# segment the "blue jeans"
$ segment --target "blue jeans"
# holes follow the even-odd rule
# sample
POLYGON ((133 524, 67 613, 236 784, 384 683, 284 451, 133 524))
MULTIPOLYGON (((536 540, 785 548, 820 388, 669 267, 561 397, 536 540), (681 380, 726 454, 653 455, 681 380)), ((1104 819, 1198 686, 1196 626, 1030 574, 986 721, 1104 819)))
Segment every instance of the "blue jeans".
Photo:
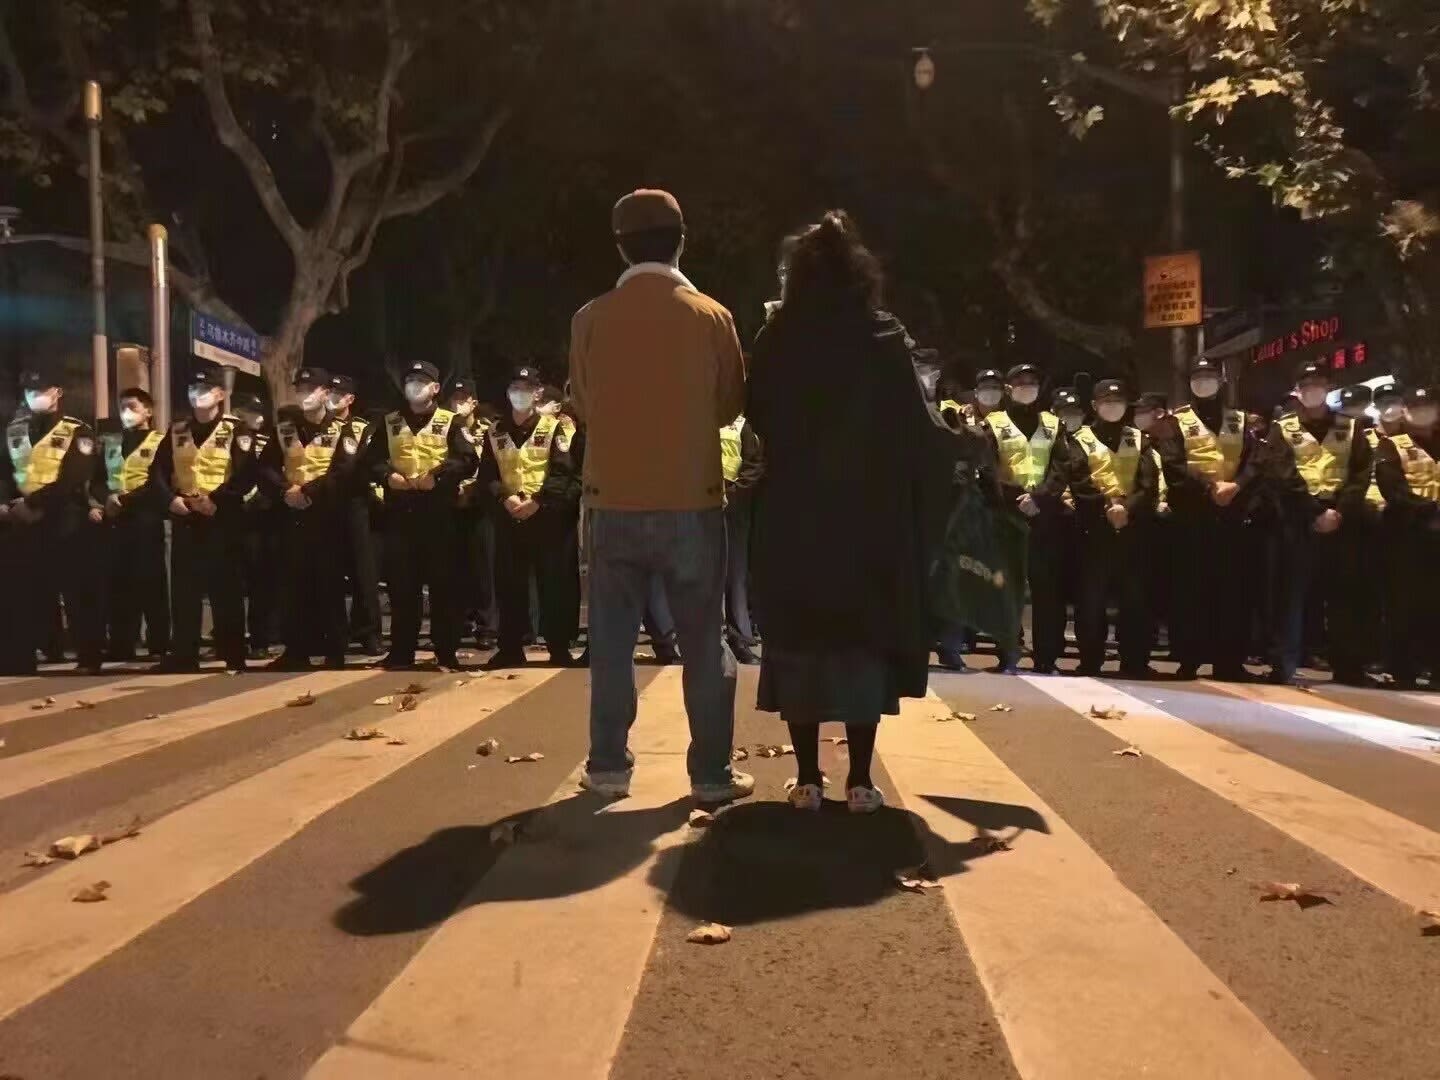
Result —
POLYGON ((592 775, 625 775, 632 769, 626 743, 638 709, 633 660, 640 625, 653 579, 660 578, 670 605, 683 661, 683 693, 692 738, 687 760, 692 785, 727 785, 730 780, 734 719, 735 661, 721 634, 726 555, 726 531, 721 509, 701 511, 589 511, 589 607, 591 703, 590 718, 591 746, 587 768, 592 775))

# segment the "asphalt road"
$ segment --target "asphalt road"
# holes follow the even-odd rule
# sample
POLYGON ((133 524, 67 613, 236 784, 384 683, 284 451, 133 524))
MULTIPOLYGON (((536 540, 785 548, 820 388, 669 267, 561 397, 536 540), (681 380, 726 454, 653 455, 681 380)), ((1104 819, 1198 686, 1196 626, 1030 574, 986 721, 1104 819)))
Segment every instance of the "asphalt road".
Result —
MULTIPOLYGON (((1440 697, 1369 691, 936 674, 931 696, 882 724, 876 775, 890 806, 874 818, 852 818, 843 807, 844 745, 824 745, 832 801, 818 816, 795 813, 783 801, 793 758, 749 759, 759 790, 704 829, 690 827, 681 671, 642 665, 633 797, 610 805, 575 789, 587 742, 587 673, 532 668, 513 677, 421 674, 413 712, 375 703, 413 679, 364 669, 300 676, 151 676, 138 669, 87 679, 0 680, 0 1078, 24 1080, 486 1077, 735 1080, 739 1078, 1263 1077, 1432 1078, 1440 1075, 1440 923, 1418 913, 1440 909, 1440 697), (21 864, 62 836, 113 830, 138 817, 140 834, 38 869, 21 864), (915 893, 896 886, 896 873, 925 862, 939 884, 915 893), (689 945, 686 934, 711 920, 733 929, 727 945, 689 945), (1262 901, 1266 882, 1301 884, 1315 900, 1262 901), (71 899, 96 881, 110 882, 103 903, 71 899), (369 725, 386 737, 348 741, 346 731, 369 725)), ((741 673, 735 745, 783 744, 784 727, 753 709, 755 671, 741 673)))

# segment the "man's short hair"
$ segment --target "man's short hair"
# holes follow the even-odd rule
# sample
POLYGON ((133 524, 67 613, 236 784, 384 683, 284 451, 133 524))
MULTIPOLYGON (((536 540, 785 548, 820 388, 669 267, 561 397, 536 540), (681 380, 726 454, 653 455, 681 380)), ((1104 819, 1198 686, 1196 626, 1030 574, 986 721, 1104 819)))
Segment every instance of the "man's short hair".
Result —
POLYGON ((154 404, 152 397, 144 390, 138 387, 133 387, 123 390, 119 396, 119 401, 134 400, 144 406, 153 410, 154 404))
POLYGON ((617 235, 617 242, 627 261, 633 264, 651 262, 672 263, 679 252, 684 236, 684 226, 665 226, 617 235))

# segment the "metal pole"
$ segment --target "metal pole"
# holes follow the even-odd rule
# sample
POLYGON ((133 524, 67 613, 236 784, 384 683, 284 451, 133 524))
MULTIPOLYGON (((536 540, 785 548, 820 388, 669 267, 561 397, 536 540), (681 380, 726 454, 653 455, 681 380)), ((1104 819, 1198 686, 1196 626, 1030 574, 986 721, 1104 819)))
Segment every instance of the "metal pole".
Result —
POLYGON ((155 402, 156 426, 162 430, 168 429, 171 422, 170 311, 168 280, 167 247, 168 234, 163 226, 156 224, 149 227, 148 233, 151 249, 152 313, 152 344, 151 349, 152 379, 152 394, 155 402))
POLYGON ((87 81, 84 90, 84 112, 88 130, 91 273, 93 312, 92 352, 94 415, 98 420, 110 416, 110 395, 108 387, 108 338, 107 334, 101 151, 101 89, 97 81, 87 81))
MULTIPOLYGON (((1186 133, 1184 120, 1175 112, 1169 114, 1170 147, 1169 236, 1172 253, 1185 250, 1185 213, 1186 179, 1185 163, 1186 133)), ((1179 401, 1187 400, 1188 378, 1188 330, 1183 327, 1172 327, 1171 335, 1172 400, 1179 401)), ((1171 86, 1172 105, 1178 105, 1183 99, 1183 84, 1177 76, 1171 86)))
POLYGON ((235 387, 237 372, 235 368, 227 364, 223 366, 222 374, 225 396, 222 411, 229 414, 232 410, 231 403, 235 387))

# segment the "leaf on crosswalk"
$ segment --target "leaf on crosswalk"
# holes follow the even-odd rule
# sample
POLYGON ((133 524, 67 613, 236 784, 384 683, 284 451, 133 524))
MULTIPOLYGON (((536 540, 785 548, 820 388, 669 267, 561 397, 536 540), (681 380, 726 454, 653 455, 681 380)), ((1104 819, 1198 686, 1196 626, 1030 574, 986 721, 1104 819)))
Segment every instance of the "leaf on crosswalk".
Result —
POLYGON ((936 718, 938 722, 952 722, 956 721, 971 722, 975 722, 977 718, 976 714, 952 710, 948 715, 938 716, 936 718))
POLYGON ((1120 756, 1139 757, 1143 756, 1141 751, 1136 747, 1132 745, 1128 745, 1120 749, 1114 750, 1111 753, 1116 756, 1120 756))
POLYGON ((512 845, 516 839, 518 827, 518 822, 511 821, 497 823, 490 828, 489 839, 491 845, 497 847, 504 847, 512 845))
POLYGON ((408 694, 401 696, 395 707, 397 712, 405 712, 414 711, 418 706, 418 701, 415 695, 408 694))
POLYGON ((108 845, 126 839, 131 839, 141 834, 141 818, 137 815, 126 825, 118 827, 100 834, 99 841, 101 845, 108 845))
POLYGON ((377 727, 359 727, 351 729, 344 734, 343 738, 352 741, 366 741, 390 737, 377 727))
POLYGON ((101 902, 108 899, 107 894, 112 885, 107 881, 101 880, 84 887, 77 891, 72 897, 72 902, 87 903, 101 902))
POLYGON ((732 936, 731 928, 720 923, 706 923, 698 926, 689 933, 686 939, 688 943, 711 945, 722 944, 730 941, 732 936))
POLYGON ((972 843, 985 853, 1003 852, 1012 850, 1009 840, 999 835, 977 827, 975 837, 972 843))
POLYGON ((423 693, 426 689, 424 685, 412 682, 406 686, 396 691, 396 695, 415 695, 423 693))
POLYGON ((1111 720, 1122 720, 1126 718, 1127 714, 1125 711, 1116 707, 1104 707, 1093 705, 1089 707, 1089 716, 1094 719, 1111 720))
POLYGON ((307 691, 285 702, 287 707, 307 707, 313 705, 317 699, 313 695, 307 691))
POLYGON ((997 703, 990 706, 989 711, 993 712, 1006 713, 1013 712, 1013 707, 1005 703, 997 703))
POLYGON ((824 739, 825 742, 838 746, 848 745, 848 738, 843 736, 831 736, 824 739))
POLYGON ((530 763, 534 763, 544 760, 545 754, 538 752, 533 752, 523 755, 506 757, 507 764, 530 763))
POLYGON ((47 866, 55 861, 53 856, 40 852, 30 851, 26 850, 23 854, 22 866, 36 868, 47 866))
POLYGON ((391 736, 387 741, 386 745, 391 746, 402 746, 409 745, 407 741, 397 736, 391 736))
POLYGON ((486 757, 490 756, 500 749, 501 744, 496 738, 490 738, 476 747, 476 752, 479 756, 486 757))
POLYGON ((97 708, 96 703, 82 699, 77 699, 74 705, 74 709, 82 711, 87 710, 91 710, 97 708))
POLYGON ((63 837, 53 842, 50 848, 50 854, 55 857, 67 859, 75 859, 81 855, 97 849, 101 846, 101 840, 95 835, 89 833, 63 837))
POLYGON ((1305 886, 1298 883, 1265 882, 1257 886, 1261 893, 1260 902, 1293 901, 1302 909, 1322 905, 1333 905, 1333 891, 1305 886))
POLYGON ((916 866, 902 869, 895 871, 894 878, 897 885, 904 890, 919 893, 939 887, 939 883, 936 875, 927 862, 916 866))
POLYGON ((509 673, 504 676, 505 681, 512 681, 518 679, 520 676, 516 673, 509 673))
POLYGON ((755 753, 757 757, 764 759, 769 759, 781 756, 781 747, 777 745, 760 745, 755 748, 755 753))
POLYGON ((732 762, 740 762, 748 760, 749 756, 749 751, 742 747, 732 748, 731 758, 732 762))
POLYGON ((455 687, 460 688, 464 688, 469 685, 469 681, 465 679, 460 679, 455 682, 455 687))
POLYGON ((144 718, 146 720, 154 720, 159 718, 159 714, 155 713, 146 714, 144 718))
POLYGON ((40 702, 34 704, 30 707, 32 711, 40 711, 52 708, 57 703, 54 697, 47 696, 40 702))
POLYGON ((394 704, 395 700, 395 695, 385 695, 374 700, 372 704, 376 706, 390 706, 394 704))
POLYGON ((795 753, 795 747, 791 744, 784 744, 779 747, 780 756, 793 756, 795 753))
POLYGON ((712 812, 698 808, 694 808, 690 813, 688 819, 688 824, 691 828, 698 829, 706 829, 715 823, 715 816, 712 812))
POLYGON ((1293 688, 1298 692, 1309 694, 1315 694, 1316 692, 1312 686, 1296 684, 1293 688))

